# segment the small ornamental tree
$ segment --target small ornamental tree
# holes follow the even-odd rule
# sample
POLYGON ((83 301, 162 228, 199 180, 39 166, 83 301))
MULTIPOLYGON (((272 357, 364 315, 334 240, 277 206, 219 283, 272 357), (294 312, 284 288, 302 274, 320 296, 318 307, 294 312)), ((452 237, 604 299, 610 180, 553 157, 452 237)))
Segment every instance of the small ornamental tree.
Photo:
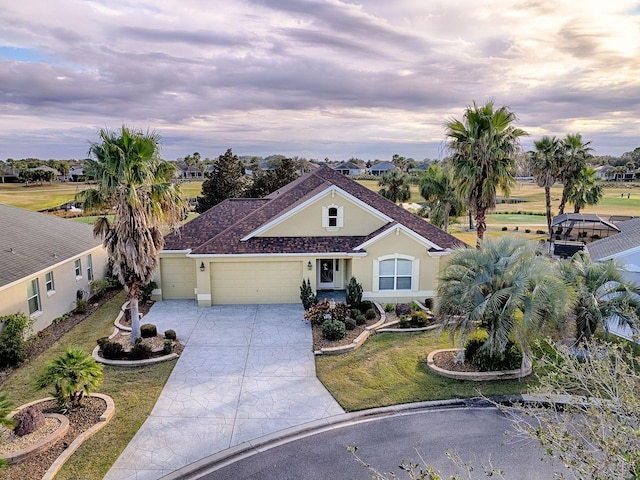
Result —
POLYGON ((362 300, 363 288, 361 284, 357 282, 356 278, 352 276, 349 282, 346 287, 346 303, 350 306, 354 307, 360 304, 362 300))
POLYGON ((0 324, 4 323, 4 328, 0 334, 0 368, 16 366, 26 360, 26 348, 25 335, 31 327, 33 320, 23 313, 20 312, 0 317, 0 324))
POLYGON ((303 306, 305 310, 309 310, 309 308, 317 303, 317 297, 311 288, 311 284, 309 279, 303 281, 300 287, 300 298, 303 306))
POLYGON ((93 391, 102 383, 103 373, 102 365, 96 362, 94 358, 79 347, 68 347, 62 355, 52 360, 39 378, 41 388, 52 384, 54 388, 53 394, 60 408, 68 403, 72 407, 80 406, 85 395, 89 395, 93 391))

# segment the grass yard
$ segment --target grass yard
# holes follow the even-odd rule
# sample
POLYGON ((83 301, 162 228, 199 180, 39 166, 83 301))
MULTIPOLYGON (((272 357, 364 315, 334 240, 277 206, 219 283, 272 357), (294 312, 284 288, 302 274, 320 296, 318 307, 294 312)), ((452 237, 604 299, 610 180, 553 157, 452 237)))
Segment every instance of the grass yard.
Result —
POLYGON ((483 382, 460 381, 441 377, 429 371, 426 365, 426 357, 432 350, 451 347, 448 335, 435 332, 397 334, 389 333, 375 334, 359 349, 348 354, 333 356, 320 356, 316 358, 317 376, 346 411, 353 411, 397 404, 413 402, 445 399, 474 397, 481 393, 488 396, 520 393, 527 390, 536 380, 530 379, 521 381, 483 382))
POLYGON ((17 183, 0 183, 0 203, 34 211, 38 211, 56 207, 73 200, 76 194, 86 188, 86 184, 67 182, 63 183, 59 182, 52 182, 51 184, 35 185, 27 187, 23 184, 17 183))
MULTIPOLYGON (((412 184, 410 189, 411 195, 408 201, 410 203, 422 203, 426 200, 420 195, 418 185, 414 185, 412 184)), ((358 180, 358 183, 377 193, 381 187, 378 185, 378 180, 358 180)))
MULTIPOLYGON (((123 368, 104 366, 104 380, 98 391, 113 397, 117 411, 109 424, 84 443, 80 448, 69 460, 58 474, 55 480, 102 478, 150 413, 175 364, 175 360, 139 368, 123 368)), ((90 352, 95 347, 97 338, 109 335, 113 330, 113 322, 125 300, 125 293, 121 292, 65 335, 62 339, 33 361, 25 365, 7 380, 2 389, 15 406, 50 395, 47 390, 39 389, 34 381, 48 362, 63 352, 66 346, 73 345, 79 346, 90 352)))

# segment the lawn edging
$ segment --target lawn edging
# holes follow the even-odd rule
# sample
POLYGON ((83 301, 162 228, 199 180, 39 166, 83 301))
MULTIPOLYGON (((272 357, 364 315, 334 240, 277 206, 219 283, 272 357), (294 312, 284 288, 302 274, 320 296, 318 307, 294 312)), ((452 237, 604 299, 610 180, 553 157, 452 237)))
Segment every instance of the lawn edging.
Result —
MULTIPOLYGON (((141 366, 163 362, 173 360, 180 357, 178 354, 174 352, 161 356, 147 359, 135 360, 117 360, 107 359, 99 355, 100 346, 96 345, 92 352, 92 357, 98 362, 107 365, 125 367, 134 367, 141 366)), ((117 326, 109 337, 110 340, 118 334, 118 328, 117 326)))
POLYGON ((437 374, 451 379, 477 381, 510 380, 524 378, 532 373, 532 365, 530 361, 524 368, 512 370, 485 372, 459 372, 444 369, 435 365, 434 357, 437 353, 444 352, 457 352, 463 350, 459 348, 453 348, 451 349, 441 349, 435 350, 429 353, 427 359, 427 365, 430 370, 437 374))

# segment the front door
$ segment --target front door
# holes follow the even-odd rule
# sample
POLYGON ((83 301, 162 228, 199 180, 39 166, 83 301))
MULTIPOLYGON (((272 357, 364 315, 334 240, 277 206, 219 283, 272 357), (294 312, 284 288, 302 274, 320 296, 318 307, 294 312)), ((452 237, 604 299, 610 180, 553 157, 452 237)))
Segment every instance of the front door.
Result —
POLYGON ((335 268, 337 261, 333 259, 320 259, 318 273, 319 271, 319 280, 318 285, 319 289, 331 289, 335 287, 335 268))

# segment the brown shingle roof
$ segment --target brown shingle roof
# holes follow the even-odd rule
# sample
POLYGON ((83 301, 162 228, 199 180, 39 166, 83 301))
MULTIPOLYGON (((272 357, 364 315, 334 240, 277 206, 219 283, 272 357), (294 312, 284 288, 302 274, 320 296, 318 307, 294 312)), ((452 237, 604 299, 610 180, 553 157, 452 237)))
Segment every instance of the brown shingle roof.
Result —
POLYGON ((232 254, 353 252, 354 248, 376 234, 385 230, 389 225, 367 236, 285 237, 253 237, 245 241, 241 240, 262 226, 289 211, 332 185, 336 186, 413 231, 443 249, 465 245, 461 241, 374 192, 328 167, 324 166, 299 178, 261 200, 228 200, 217 205, 184 226, 178 234, 174 233, 166 237, 165 250, 182 250, 191 249, 193 254, 232 254))

